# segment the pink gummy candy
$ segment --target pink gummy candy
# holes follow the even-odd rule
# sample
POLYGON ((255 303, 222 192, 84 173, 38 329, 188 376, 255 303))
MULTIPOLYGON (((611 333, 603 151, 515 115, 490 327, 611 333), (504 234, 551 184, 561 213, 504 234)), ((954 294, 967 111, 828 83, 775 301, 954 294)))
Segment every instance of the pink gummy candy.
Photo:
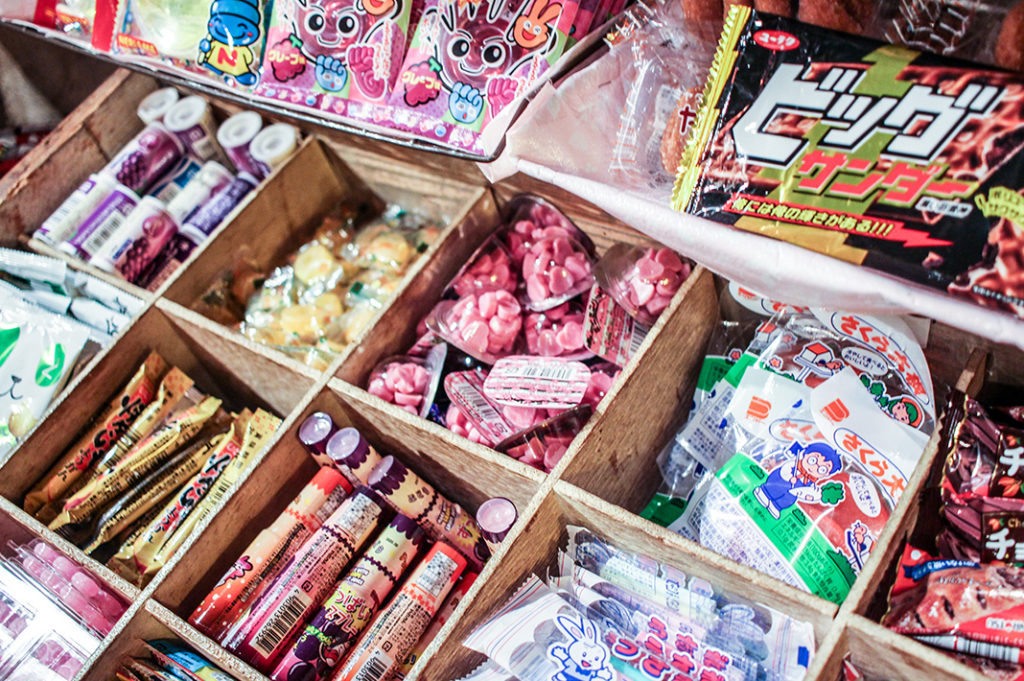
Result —
POLYGON ((414 362, 403 362, 395 361, 373 375, 367 388, 368 392, 389 402, 397 405, 409 412, 418 415, 420 406, 425 398, 430 381, 429 372, 422 366, 414 362))
POLYGON ((624 294, 631 310, 643 320, 654 321, 669 305, 673 296, 691 271, 690 265, 682 261, 676 253, 666 248, 648 248, 625 276, 625 287, 624 294))
POLYGON ((460 342, 470 353, 478 355, 492 354, 496 355, 508 353, 512 350, 522 326, 521 309, 514 296, 506 291, 490 291, 478 295, 470 294, 460 299, 451 309, 451 318, 449 324, 457 335, 460 342))
POLYGON ((446 423, 449 430, 476 443, 487 445, 490 444, 455 404, 451 404, 448 409, 446 415, 446 423))
POLYGON ((460 297, 474 292, 499 290, 514 291, 517 285, 517 278, 509 255, 500 247, 492 251, 481 255, 453 284, 456 293, 460 297))
POLYGON ((565 444, 556 441, 549 443, 544 456, 543 464, 545 469, 549 472, 554 469, 563 457, 568 448, 565 444))
POLYGON ((563 298, 568 294, 579 290, 581 281, 590 279, 591 267, 586 257, 571 240, 563 236, 539 240, 530 247, 523 262, 522 272, 526 285, 527 294, 531 302, 539 303, 550 298, 563 298))
POLYGON ((106 591, 101 589, 94 599, 94 603, 98 606, 102 613, 109 618, 118 618, 123 614, 125 607, 119 601, 106 591))
POLYGON ((568 302, 541 313, 531 313, 526 316, 524 327, 528 350, 531 354, 549 357, 563 356, 578 353, 583 350, 584 344, 583 330, 584 314, 577 309, 571 309, 568 302))
POLYGON ((33 553, 45 562, 50 563, 61 554, 58 552, 45 542, 39 541, 33 548, 33 553))
POLYGON ((612 369, 594 369, 589 380, 587 389, 581 401, 584 404, 589 404, 592 408, 596 408, 605 395, 609 392, 615 380, 620 372, 616 370, 612 373, 606 373, 612 369))
POLYGON ((62 555, 59 555, 52 563, 53 567, 65 578, 70 580, 73 575, 79 572, 81 568, 74 562, 62 555))
POLYGON ((90 577, 85 573, 80 571, 71 577, 71 584, 87 598, 94 599, 98 594, 100 590, 98 584, 90 577))

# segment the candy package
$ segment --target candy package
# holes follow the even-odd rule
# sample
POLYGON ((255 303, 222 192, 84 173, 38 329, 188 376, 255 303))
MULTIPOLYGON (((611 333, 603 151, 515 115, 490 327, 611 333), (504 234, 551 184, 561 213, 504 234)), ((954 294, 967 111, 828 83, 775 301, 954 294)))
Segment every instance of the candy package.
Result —
POLYGON ((595 276, 602 289, 610 293, 618 304, 624 308, 629 314, 643 324, 652 325, 668 306, 672 298, 690 273, 693 265, 682 261, 676 253, 664 247, 642 246, 629 247, 623 244, 617 244, 607 251, 595 267, 595 276))
POLYGON ((406 356, 394 356, 381 361, 371 372, 367 391, 372 394, 422 417, 426 416, 434 403, 434 397, 438 387, 446 354, 447 345, 441 344, 434 347, 425 358, 406 356))
POLYGON ((0 454, 14 448, 17 441, 31 430, 69 378, 79 356, 90 337, 87 327, 69 318, 59 316, 22 300, 0 289, 0 384, 6 391, 0 395, 0 454))
POLYGON ((296 355, 309 365, 325 368, 345 346, 360 336, 369 323, 395 294, 408 267, 428 248, 439 232, 436 223, 392 205, 380 219, 357 230, 355 213, 344 210, 326 217, 312 240, 303 245, 287 264, 277 268, 260 281, 256 272, 236 271, 227 286, 218 283, 203 299, 214 313, 221 317, 220 307, 231 307, 248 298, 240 331, 249 338, 296 355))
POLYGON ((192 72, 205 74, 229 85, 251 88, 256 85, 263 54, 266 20, 263 0, 128 0, 119 4, 110 50, 116 54, 127 54, 168 63, 192 72))
POLYGON ((297 0, 283 0, 274 4, 267 40, 267 47, 257 94, 341 115, 345 114, 349 100, 380 103, 386 100, 393 89, 405 51, 413 2, 409 0, 347 0, 320 4, 297 0))
POLYGON ((722 554, 838 603, 842 601, 860 570, 915 467, 934 424, 935 400, 927 365, 910 329, 898 321, 818 311, 809 314, 781 315, 759 324, 749 347, 716 382, 659 461, 669 488, 661 490, 658 508, 649 508, 648 517, 669 522, 669 527, 722 554), (794 527, 810 529, 793 533, 794 527))
POLYGON ((683 156, 672 201, 676 209, 801 246, 941 290, 983 306, 1024 315, 1024 294, 1016 277, 1019 239, 1011 220, 1017 219, 1024 143, 1016 132, 1024 113, 1024 80, 1021 76, 803 24, 736 6, 730 15, 690 143, 683 156))
POLYGON ((1024 640, 1016 623, 1020 621, 1019 608, 1024 602, 1024 573, 1018 568, 996 564, 983 565, 969 561, 938 559, 908 544, 900 560, 899 575, 891 591, 889 609, 882 621, 883 625, 929 644, 949 650, 1003 661, 1020 662, 1024 640))
POLYGON ((431 0, 427 4, 409 44, 395 90, 389 101, 395 111, 391 126, 426 136, 442 143, 470 149, 476 145, 479 132, 505 108, 533 85, 564 52, 569 37, 559 29, 559 20, 567 5, 541 0, 498 0, 475 3, 461 3, 454 0, 431 0))

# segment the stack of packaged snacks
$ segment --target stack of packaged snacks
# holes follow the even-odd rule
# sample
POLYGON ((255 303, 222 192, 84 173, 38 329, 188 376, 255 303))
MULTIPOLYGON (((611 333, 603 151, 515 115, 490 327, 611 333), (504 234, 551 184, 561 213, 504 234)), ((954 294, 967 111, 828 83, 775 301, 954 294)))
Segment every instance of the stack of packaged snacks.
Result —
POLYGON ((207 517, 265 446, 281 420, 261 409, 230 413, 222 407, 222 399, 202 394, 183 370, 168 365, 157 353, 151 353, 130 379, 46 475, 41 478, 25 497, 24 509, 82 547, 88 553, 109 558, 108 566, 132 583, 143 585, 165 564, 193 530, 207 517))
POLYGON ((725 323, 712 344, 700 374, 692 413, 658 458, 665 484, 642 515, 721 554, 839 604, 843 601, 901 496, 936 424, 936 402, 927 362, 911 329, 900 319, 779 305, 733 286, 751 311, 783 310, 742 324, 725 323))
POLYGON ((649 557, 624 550, 584 528, 569 526, 566 550, 560 550, 555 568, 549 572, 547 580, 532 574, 503 608, 479 626, 463 641, 465 646, 487 656, 488 661, 465 678, 534 681, 553 678, 595 678, 615 680, 635 678, 766 679, 798 681, 803 678, 816 650, 812 625, 767 607, 723 592, 716 586, 649 557))
POLYGON ((1021 521, 1022 439, 1024 435, 1024 413, 1017 404, 986 405, 958 391, 953 391, 944 417, 939 455, 943 466, 940 487, 941 528, 934 540, 917 532, 904 548, 890 594, 888 611, 882 619, 883 625, 945 651, 968 666, 998 678, 1015 679, 1024 676, 1020 611, 1024 603, 1024 542, 1020 535, 1021 521))
POLYGON ((127 604, 87 571, 42 540, 36 539, 24 544, 8 543, 10 553, 0 560, 0 666, 6 679, 32 681, 66 681, 71 680, 125 611, 127 604))
POLYGON ((372 669, 376 679, 402 678, 460 602, 490 554, 484 534, 473 517, 391 456, 381 456, 355 428, 337 428, 327 413, 316 412, 299 426, 298 440, 324 465, 278 518, 255 538, 191 615, 188 621, 276 681, 354 679, 372 669))
POLYGON ((615 245, 599 260, 590 238, 555 207, 540 198, 521 195, 506 205, 502 223, 449 284, 442 299, 420 324, 418 342, 404 355, 385 358, 370 373, 367 391, 412 413, 434 421, 471 440, 497 449, 531 466, 549 471, 555 467, 607 392, 690 273, 692 266, 670 250, 656 245, 637 246, 615 245))
POLYGON ((360 337, 371 321, 395 296, 410 268, 437 238, 441 231, 440 223, 392 204, 381 214, 368 220, 362 210, 343 203, 323 218, 313 237, 288 258, 286 263, 265 274, 242 258, 233 270, 204 293, 198 309, 210 318, 235 327, 246 337, 279 350, 321 370, 326 368, 351 343, 360 337))
POLYGON ((232 678, 199 654, 175 639, 144 640, 143 645, 151 655, 151 659, 125 658, 115 673, 114 680, 119 681, 198 681, 203 678, 213 681, 226 681, 232 678))
POLYGON ((143 301, 101 280, 84 273, 73 271, 61 260, 0 247, 0 385, 5 386, 0 401, 0 454, 10 450, 37 422, 68 380, 101 348, 110 344, 114 335, 127 326, 131 318, 144 308, 143 301))
POLYGON ((33 238, 141 287, 156 290, 199 244, 203 243, 233 209, 298 147, 298 130, 284 123, 264 127, 257 113, 240 112, 218 126, 209 103, 199 96, 182 97, 171 87, 153 93, 141 102, 137 113, 147 126, 115 156, 108 165, 88 178, 33 234, 33 238))

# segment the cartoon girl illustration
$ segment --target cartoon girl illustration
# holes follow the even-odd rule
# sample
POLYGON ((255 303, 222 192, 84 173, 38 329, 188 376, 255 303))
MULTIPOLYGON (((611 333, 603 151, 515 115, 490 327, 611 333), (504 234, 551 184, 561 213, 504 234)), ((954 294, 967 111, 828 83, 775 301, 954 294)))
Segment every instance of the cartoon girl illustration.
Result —
POLYGON ((793 506, 798 500, 807 503, 822 503, 822 488, 820 483, 839 472, 842 466, 840 457, 832 447, 823 443, 814 443, 800 450, 795 459, 784 463, 773 470, 762 485, 754 490, 754 496, 776 520, 780 518, 781 511, 793 506))
POLYGON ((255 70, 258 64, 254 65, 255 57, 250 46, 261 38, 261 13, 256 0, 213 0, 207 26, 208 36, 200 41, 198 63, 218 75, 232 78, 242 85, 254 85, 257 77, 255 70))

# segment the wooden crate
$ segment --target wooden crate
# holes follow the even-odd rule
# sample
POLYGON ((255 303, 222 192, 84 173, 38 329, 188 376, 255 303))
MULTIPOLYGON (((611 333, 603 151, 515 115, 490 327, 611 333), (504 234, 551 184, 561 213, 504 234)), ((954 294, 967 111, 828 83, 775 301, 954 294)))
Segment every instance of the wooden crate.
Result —
MULTIPOLYGON (((716 283, 710 271, 696 269, 554 472, 548 476, 370 395, 362 388, 372 367, 384 357, 406 351, 415 338, 414 326, 439 297, 450 278, 499 223, 501 207, 516 193, 527 190, 556 202, 603 250, 616 241, 642 242, 642 236, 591 206, 550 186, 519 176, 490 188, 472 163, 333 134, 329 139, 311 139, 235 212, 156 295, 142 292, 149 309, 69 387, 45 420, 0 467, 0 512, 12 518, 24 536, 38 534, 84 563, 91 560, 19 510, 25 493, 61 454, 106 399, 116 392, 151 348, 193 376, 200 387, 225 398, 230 405, 263 406, 285 418, 281 429, 247 474, 147 587, 137 590, 94 562, 89 566, 132 601, 131 607, 78 678, 107 680, 124 654, 143 654, 140 637, 180 636, 241 681, 265 678, 187 624, 187 616, 247 544, 285 507, 316 469, 294 437, 301 420, 315 409, 329 412, 339 424, 357 426, 381 451, 394 454, 470 512, 491 495, 507 496, 517 504, 521 518, 410 677, 438 681, 460 677, 481 659, 460 644, 472 627, 494 612, 530 572, 545 573, 569 524, 583 525, 627 548, 643 552, 718 586, 810 621, 820 647, 807 678, 833 681, 846 652, 863 661, 866 670, 900 679, 977 678, 945 656, 872 623, 884 603, 893 555, 920 515, 919 498, 936 466, 934 438, 915 472, 909 488, 846 603, 841 608, 734 563, 637 516, 661 481, 654 458, 688 408, 707 338, 718 319, 716 283), (208 319, 193 308, 209 284, 234 264, 242 249, 262 267, 272 268, 309 236, 323 212, 343 198, 410 203, 449 222, 441 237, 410 271, 393 303, 382 311, 357 345, 350 347, 327 372, 319 372, 208 319)), ((88 173, 96 170, 142 127, 133 114, 139 98, 159 86, 149 77, 117 72, 0 186, 0 242, 48 250, 26 237, 88 173)), ((1020 383, 1021 354, 933 324, 928 354, 936 382, 978 387, 985 353, 992 352, 991 371, 1020 383)), ((214 103, 221 117, 236 107, 214 103)))

